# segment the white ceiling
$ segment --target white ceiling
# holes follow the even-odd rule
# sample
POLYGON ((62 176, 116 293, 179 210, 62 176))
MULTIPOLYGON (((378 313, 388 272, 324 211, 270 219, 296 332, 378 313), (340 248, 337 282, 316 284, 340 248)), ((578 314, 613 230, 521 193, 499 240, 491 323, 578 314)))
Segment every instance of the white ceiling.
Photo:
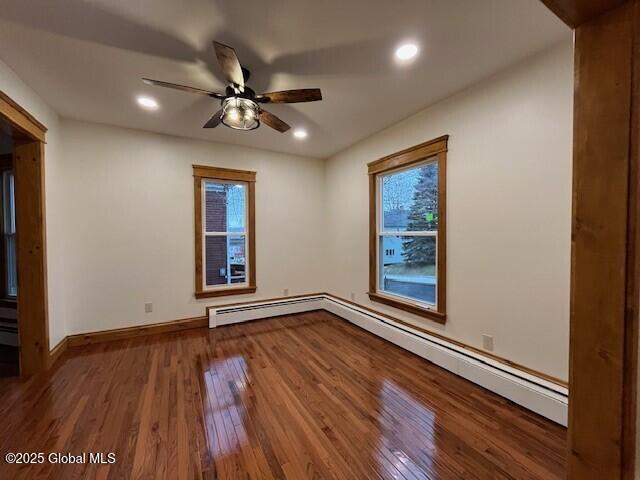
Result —
POLYGON ((523 58, 570 37, 571 32, 537 0, 77 0, 2 0, 0 12, 0 56, 62 116, 164 133, 320 157, 326 157, 523 58), (257 92, 297 88, 321 87, 324 101, 306 104, 266 106, 293 127, 306 127, 310 136, 302 142, 264 126, 254 132, 241 132, 222 127, 204 130, 200 127, 219 106, 217 100, 142 84, 142 76, 219 91, 225 89, 210 42, 214 39, 234 46, 242 63, 252 71, 249 83, 257 92), (393 59, 394 48, 405 39, 419 42, 422 54, 411 65, 398 66, 393 59), (162 108, 154 113, 139 109, 134 100, 141 93, 157 98, 162 108))

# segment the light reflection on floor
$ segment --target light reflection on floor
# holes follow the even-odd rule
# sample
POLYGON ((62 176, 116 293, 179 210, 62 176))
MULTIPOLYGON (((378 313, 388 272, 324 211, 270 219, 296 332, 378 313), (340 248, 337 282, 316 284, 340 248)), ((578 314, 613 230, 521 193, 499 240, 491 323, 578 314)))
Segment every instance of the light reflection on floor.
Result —
POLYGON ((398 472, 398 478, 412 478, 428 480, 435 479, 433 467, 433 459, 437 453, 435 429, 435 413, 429 408, 392 380, 385 379, 381 385, 379 395, 380 404, 379 406, 378 423, 380 431, 376 455, 381 470, 387 470, 390 463, 398 472), (409 445, 413 448, 420 450, 420 455, 410 455, 405 450, 409 445), (415 463, 411 458, 420 458, 420 464, 415 463), (430 446, 430 452, 426 451, 426 446, 430 446))
POLYGON ((206 391, 210 393, 205 400, 205 423, 209 437, 209 447, 214 458, 220 459, 229 455, 237 454, 248 444, 249 440, 245 427, 246 408, 242 397, 245 393, 248 381, 247 365, 243 356, 239 355, 227 358, 214 360, 204 372, 204 379, 207 387, 206 391))

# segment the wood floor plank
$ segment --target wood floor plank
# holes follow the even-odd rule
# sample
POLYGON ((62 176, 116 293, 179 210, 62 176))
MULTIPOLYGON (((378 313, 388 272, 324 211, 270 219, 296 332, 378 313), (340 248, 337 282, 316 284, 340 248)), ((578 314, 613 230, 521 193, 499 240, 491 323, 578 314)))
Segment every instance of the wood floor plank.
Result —
POLYGON ((116 453, 115 464, 64 464, 10 465, 0 459, 0 478, 91 479, 372 479, 422 480, 493 479, 551 480, 565 478, 565 429, 328 313, 319 311, 224 327, 155 335, 69 349, 53 371, 26 379, 0 379, 0 456, 9 452, 116 453))

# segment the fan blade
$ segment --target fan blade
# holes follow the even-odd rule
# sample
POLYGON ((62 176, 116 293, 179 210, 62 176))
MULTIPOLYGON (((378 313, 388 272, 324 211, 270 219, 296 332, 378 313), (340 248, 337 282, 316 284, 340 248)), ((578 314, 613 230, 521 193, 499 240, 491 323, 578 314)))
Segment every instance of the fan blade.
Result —
POLYGON ((217 59, 226 78, 231 84, 237 85, 240 90, 244 92, 244 78, 241 65, 235 51, 232 47, 214 41, 213 43, 217 59))
POLYGON ((213 115, 211 117, 203 127, 204 128, 214 128, 218 126, 221 122, 221 119, 223 111, 224 110, 220 109, 213 115))
POLYGON ((282 133, 283 133, 290 129, 290 126, 276 116, 265 110, 261 110, 260 115, 260 121, 264 123, 274 129, 282 133))
POLYGON ((301 89, 264 93, 256 96, 256 101, 263 103, 290 103, 309 102, 322 100, 321 90, 316 88, 317 89, 301 89))
POLYGON ((188 92, 211 97, 216 98, 223 99, 227 97, 222 94, 206 90, 188 86, 177 84, 156 80, 146 78, 142 78, 143 82, 148 85, 158 86, 175 89, 188 92))

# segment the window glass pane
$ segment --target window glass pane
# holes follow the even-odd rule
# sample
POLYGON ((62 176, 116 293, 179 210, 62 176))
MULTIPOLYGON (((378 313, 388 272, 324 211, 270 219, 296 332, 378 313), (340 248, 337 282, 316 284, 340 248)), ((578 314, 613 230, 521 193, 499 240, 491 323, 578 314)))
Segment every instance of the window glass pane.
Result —
POLYGON ((230 283, 244 283, 246 280, 246 268, 245 236, 229 236, 229 262, 231 274, 230 283))
POLYGON ((4 195, 3 200, 3 213, 4 223, 3 230, 5 234, 13 234, 16 232, 15 221, 15 213, 14 174, 10 171, 5 171, 2 178, 3 184, 3 191, 4 195))
POLYGON ((380 262, 379 275, 379 290, 434 305, 436 304, 436 236, 380 236, 379 241, 380 262))
POLYGON ((211 236, 205 236, 205 278, 206 286, 211 286, 246 282, 246 237, 243 235, 221 235, 211 236))
POLYGON ((16 235, 5 236, 6 247, 7 287, 7 296, 13 297, 17 296, 17 272, 16 249, 16 235))
POLYGON ((205 195, 205 223, 207 232, 244 232, 246 223, 246 184, 233 184, 210 181, 206 181, 204 185, 205 195))
POLYGON ((383 176, 381 182, 382 229, 387 232, 394 231, 430 231, 437 230, 438 224, 438 166, 435 161, 415 168, 383 176))
POLYGON ((226 272, 227 268, 227 236, 207 236, 205 239, 205 282, 207 286, 226 284, 227 282, 226 272))
POLYGON ((17 271, 16 246, 15 205, 15 196, 14 175, 12 171, 4 171, 2 177, 2 209, 3 221, 2 229, 6 261, 6 269, 4 273, 6 285, 6 290, 3 294, 9 297, 13 297, 17 295, 17 271))

